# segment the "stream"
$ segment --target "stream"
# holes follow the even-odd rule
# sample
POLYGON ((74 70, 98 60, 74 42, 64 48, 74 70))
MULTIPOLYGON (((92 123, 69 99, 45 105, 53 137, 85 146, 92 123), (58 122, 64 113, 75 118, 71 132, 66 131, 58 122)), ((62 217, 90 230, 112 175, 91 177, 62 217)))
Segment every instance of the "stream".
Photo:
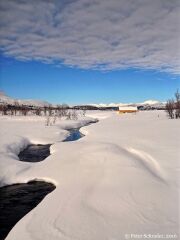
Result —
MULTIPOLYGON (((43 199, 46 195, 53 191, 56 187, 51 183, 43 181, 31 181, 27 183, 14 184, 6 186, 0 188, 0 240, 4 240, 10 231, 18 221, 39 204, 43 199)), ((50 154, 50 148, 51 144, 44 144, 46 145, 38 144, 29 144, 24 150, 20 152, 18 156, 20 161, 29 162, 33 162, 33 163, 42 161, 46 159, 50 154)), ((79 131, 79 128, 75 128, 73 129, 68 129, 70 135, 62 142, 75 141, 85 136, 79 131)))

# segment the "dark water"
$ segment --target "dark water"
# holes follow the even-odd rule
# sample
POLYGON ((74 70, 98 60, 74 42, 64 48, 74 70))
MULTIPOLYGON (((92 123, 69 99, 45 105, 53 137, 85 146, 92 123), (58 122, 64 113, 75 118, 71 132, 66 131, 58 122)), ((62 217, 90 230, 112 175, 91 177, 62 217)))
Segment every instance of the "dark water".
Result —
MULTIPOLYGON (((31 162, 38 162, 42 161, 50 155, 50 148, 51 144, 41 145, 43 144, 29 144, 24 150, 20 152, 18 156, 20 161, 31 162)), ((81 132, 80 134, 79 128, 74 128, 76 129, 70 129, 68 130, 70 134, 64 141, 65 142, 71 141, 75 141, 83 137, 84 136, 81 132)))
POLYGON ((4 240, 7 235, 16 223, 25 215, 35 207, 42 201, 44 197, 55 189, 55 187, 53 184, 41 181, 31 181, 31 182, 24 184, 15 184, 3 187, 0 188, 0 240, 4 240))
POLYGON ((31 162, 37 162, 42 161, 50 155, 50 148, 51 144, 41 145, 43 144, 29 144, 24 150, 20 152, 18 156, 20 160, 20 161, 31 162))
POLYGON ((75 129, 70 129, 68 130, 70 134, 63 142, 74 141, 75 141, 85 136, 79 131, 79 128, 73 128, 75 129))

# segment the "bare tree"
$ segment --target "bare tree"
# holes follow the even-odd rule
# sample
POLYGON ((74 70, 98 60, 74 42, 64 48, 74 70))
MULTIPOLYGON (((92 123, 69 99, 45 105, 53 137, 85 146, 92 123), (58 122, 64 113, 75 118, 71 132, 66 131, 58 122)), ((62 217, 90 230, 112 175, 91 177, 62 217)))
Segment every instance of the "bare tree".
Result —
POLYGON ((174 106, 175 104, 173 99, 171 99, 167 101, 166 106, 165 108, 168 115, 171 119, 173 119, 175 115, 174 114, 174 106))
POLYGON ((83 108, 82 116, 85 116, 86 114, 86 110, 84 109, 83 108))
POLYGON ((78 118, 78 114, 76 110, 73 110, 71 113, 71 119, 73 120, 77 120, 78 118))
POLYGON ((15 107, 11 105, 9 108, 10 112, 10 115, 13 116, 14 115, 15 107))
POLYGON ((3 116, 3 106, 4 105, 0 104, 0 111, 3 116))
POLYGON ((171 117, 171 119, 176 118, 176 119, 180 118, 180 94, 178 89, 175 94, 175 100, 173 99, 171 99, 167 101, 165 109, 170 119, 171 117))
POLYGON ((19 108, 19 102, 18 101, 14 101, 14 114, 16 117, 17 113, 17 112, 19 108))
POLYGON ((52 116, 52 105, 50 103, 47 109, 48 109, 49 116, 52 116))
POLYGON ((66 120, 71 120, 71 112, 69 110, 66 115, 66 120))
POLYGON ((57 115, 54 115, 53 120, 53 124, 55 124, 57 119, 57 115))
POLYGON ((62 108, 61 105, 58 104, 56 107, 57 111, 57 115, 60 119, 62 116, 62 110, 61 112, 62 108))
POLYGON ((47 114, 47 106, 45 105, 43 109, 44 113, 44 116, 48 115, 47 114))
POLYGON ((67 110, 66 116, 66 120, 77 120, 78 118, 78 114, 77 110, 69 110, 68 112, 67 110))
POLYGON ((70 107, 66 104, 64 102, 61 106, 61 111, 62 117, 67 117, 68 114, 69 116, 68 108, 70 107))
POLYGON ((29 110, 27 106, 23 106, 22 105, 21 110, 23 116, 27 116, 29 110))
POLYGON ((180 94, 178 89, 175 94, 175 116, 176 118, 180 118, 180 94))
POLYGON ((3 106, 2 104, 2 114, 4 115, 8 115, 8 107, 5 103, 3 106))
POLYGON ((42 115, 41 114, 41 108, 39 107, 37 107, 35 111, 35 114, 38 116, 42 115))
POLYGON ((51 122, 51 117, 50 116, 46 116, 45 125, 45 126, 49 126, 51 122))

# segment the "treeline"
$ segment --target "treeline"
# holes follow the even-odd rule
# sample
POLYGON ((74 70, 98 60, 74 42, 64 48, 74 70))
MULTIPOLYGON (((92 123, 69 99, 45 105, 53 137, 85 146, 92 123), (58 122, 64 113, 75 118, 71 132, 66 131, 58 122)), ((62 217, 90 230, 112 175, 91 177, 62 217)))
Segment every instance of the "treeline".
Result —
POLYGON ((14 116, 18 115, 25 116, 29 115, 46 116, 53 116, 51 115, 65 116, 67 113, 68 109, 70 109, 68 105, 66 104, 54 106, 50 105, 40 106, 32 106, 20 104, 17 102, 13 103, 15 104, 9 104, 1 103, 0 106, 0 114, 3 115, 10 115, 14 116))
POLYGON ((41 107, 35 106, 21 105, 17 103, 13 104, 1 104, 0 107, 0 111, 1 115, 20 116, 34 116, 32 115, 39 116, 45 116, 46 121, 45 124, 46 126, 55 124, 57 119, 59 119, 63 118, 67 120, 76 120, 80 117, 81 117, 85 116, 86 112, 86 110, 79 110, 71 108, 66 104, 54 106, 50 105, 43 106, 41 107))
POLYGON ((85 112, 88 110, 106 110, 117 111, 118 109, 118 107, 98 107, 90 105, 80 105, 71 107, 66 104, 59 105, 55 106, 50 105, 52 104, 41 106, 34 106, 19 104, 18 102, 14 102, 13 104, 0 103, 0 114, 3 115, 10 115, 14 116, 18 115, 25 116, 29 115, 46 116, 58 115, 59 116, 67 116, 72 113, 73 110, 82 110, 80 111, 85 112), (72 111, 68 113, 68 110, 72 110, 72 111))
POLYGON ((172 99, 174 98, 168 100, 166 104, 166 111, 169 117, 169 118, 173 119, 176 118, 176 119, 180 118, 180 94, 178 90, 177 90, 175 94, 175 99, 172 99))

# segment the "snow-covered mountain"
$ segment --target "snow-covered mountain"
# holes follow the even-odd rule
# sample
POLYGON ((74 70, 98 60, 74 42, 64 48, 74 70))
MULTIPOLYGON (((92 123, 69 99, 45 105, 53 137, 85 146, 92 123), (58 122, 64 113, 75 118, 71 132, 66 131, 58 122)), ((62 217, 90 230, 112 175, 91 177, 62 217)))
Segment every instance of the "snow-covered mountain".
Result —
POLYGON ((145 101, 139 104, 144 105, 155 105, 161 103, 159 101, 153 100, 149 100, 145 101))
POLYGON ((153 108, 157 109, 161 109, 165 108, 166 102, 162 102, 154 100, 148 100, 141 103, 138 103, 137 106, 142 108, 143 109, 153 108))
MULTIPOLYGON (((166 107, 165 106, 165 102, 161 102, 156 100, 146 100, 146 101, 139 103, 111 103, 107 104, 103 103, 97 104, 85 104, 88 106, 92 106, 100 108, 113 108, 121 106, 135 106, 143 108, 141 109, 157 108, 157 109, 166 107)), ((38 106, 40 107, 47 106, 50 104, 49 102, 40 100, 27 99, 21 100, 23 99, 15 99, 8 96, 3 92, 0 92, 0 104, 4 104, 2 103, 9 104, 13 104, 16 102, 17 102, 21 105, 38 106)))
POLYGON ((11 104, 16 100, 9 97, 10 96, 5 95, 5 93, 1 91, 0 94, 0 103, 6 103, 11 104))
POLYGON ((166 103, 165 102, 161 102, 156 100, 146 100, 146 101, 138 103, 116 103, 102 104, 104 103, 96 104, 90 104, 90 105, 101 108, 101 107, 103 108, 108 107, 112 107, 127 106, 134 106, 141 107, 139 106, 145 107, 149 107, 147 106, 157 108, 164 107, 166 103))
POLYGON ((0 104, 13 104, 11 105, 15 104, 15 102, 20 104, 21 105, 37 106, 41 107, 44 106, 49 106, 47 105, 51 104, 46 101, 37 100, 27 99, 21 100, 23 99, 15 99, 8 96, 3 92, 0 92, 0 104))

